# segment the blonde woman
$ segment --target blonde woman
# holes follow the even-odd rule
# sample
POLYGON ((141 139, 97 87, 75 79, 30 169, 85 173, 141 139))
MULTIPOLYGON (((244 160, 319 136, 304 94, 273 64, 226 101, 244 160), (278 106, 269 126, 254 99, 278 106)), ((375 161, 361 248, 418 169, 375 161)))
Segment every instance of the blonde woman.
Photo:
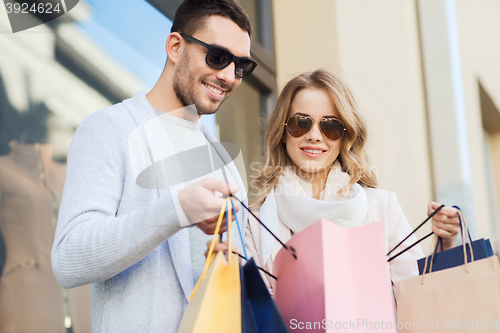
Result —
MULTIPOLYGON (((391 249, 412 231, 394 193, 376 188, 378 180, 368 165, 366 150, 367 131, 365 123, 358 110, 351 92, 343 81, 333 73, 323 70, 299 75, 286 84, 267 123, 264 140, 264 160, 258 173, 251 183, 250 188, 257 191, 251 210, 284 242, 319 219, 324 218, 347 228, 382 221, 385 238, 386 250, 391 249)), ((251 215, 246 231, 245 242, 247 251, 256 261, 257 265, 272 273, 274 257, 282 247, 251 215)), ((450 207, 444 207, 432 219, 432 230, 444 239, 444 250, 453 247, 460 228, 456 210, 450 207)), ((396 296, 397 281, 418 275, 416 260, 425 256, 418 245, 389 263, 391 281, 396 296)), ((273 279, 263 274, 264 280, 272 292, 273 279)), ((428 207, 428 215, 440 206, 432 201, 428 207)), ((412 236, 401 245, 401 249, 417 240, 412 236)))

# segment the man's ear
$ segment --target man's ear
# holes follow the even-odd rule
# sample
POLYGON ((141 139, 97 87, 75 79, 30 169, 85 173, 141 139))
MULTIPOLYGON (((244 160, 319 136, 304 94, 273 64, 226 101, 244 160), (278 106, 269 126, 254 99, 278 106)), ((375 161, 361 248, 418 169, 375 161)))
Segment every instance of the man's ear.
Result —
POLYGON ((168 58, 175 65, 178 61, 183 50, 181 48, 181 40, 182 38, 179 33, 175 32, 172 32, 168 37, 166 43, 166 51, 168 58))

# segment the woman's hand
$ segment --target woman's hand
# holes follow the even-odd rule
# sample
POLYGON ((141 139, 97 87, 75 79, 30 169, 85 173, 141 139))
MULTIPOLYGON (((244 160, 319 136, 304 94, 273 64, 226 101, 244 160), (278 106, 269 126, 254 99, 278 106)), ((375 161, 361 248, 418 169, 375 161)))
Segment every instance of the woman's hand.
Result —
MULTIPOLYGON (((223 251, 224 255, 228 256, 227 255, 227 249, 228 251, 227 245, 227 241, 223 241, 222 243, 216 242, 214 248, 214 253, 216 253, 222 251, 223 251)), ((208 241, 207 244, 207 249, 204 253, 205 257, 207 257, 210 246, 212 241, 208 241)))
MULTIPOLYGON (((458 216, 458 212, 456 208, 450 207, 443 207, 432 219, 432 230, 435 234, 443 239, 443 250, 447 250, 453 248, 455 245, 457 235, 460 231, 460 224, 458 216)), ((441 206, 441 205, 435 202, 430 202, 428 205, 428 216, 432 214, 435 210, 441 206)), ((440 248, 438 248, 438 252, 440 252, 440 248)))
MULTIPOLYGON (((216 242, 214 248, 214 253, 216 253, 222 250, 227 259, 227 253, 228 249, 227 245, 227 241, 223 241, 222 243, 216 242)), ((241 253, 241 252, 237 246, 232 245, 232 252, 234 252, 241 253)), ((205 256, 206 258, 211 244, 211 241, 208 241, 207 244, 207 249, 204 254, 205 256)))

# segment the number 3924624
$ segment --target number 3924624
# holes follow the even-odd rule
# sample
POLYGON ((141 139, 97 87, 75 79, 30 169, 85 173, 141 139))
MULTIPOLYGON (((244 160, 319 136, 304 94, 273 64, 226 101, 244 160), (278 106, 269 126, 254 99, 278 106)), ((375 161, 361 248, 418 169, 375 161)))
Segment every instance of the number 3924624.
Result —
POLYGON ((30 4, 26 3, 16 3, 12 4, 7 2, 5 5, 8 14, 15 13, 30 14, 48 14, 55 13, 59 14, 63 10, 58 2, 55 6, 51 2, 45 3, 42 2, 30 4))

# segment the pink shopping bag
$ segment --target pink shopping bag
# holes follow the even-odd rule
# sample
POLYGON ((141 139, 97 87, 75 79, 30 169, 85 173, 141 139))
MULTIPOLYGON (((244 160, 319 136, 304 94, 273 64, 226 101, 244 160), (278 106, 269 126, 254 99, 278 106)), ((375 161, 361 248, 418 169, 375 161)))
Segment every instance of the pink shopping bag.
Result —
POLYGON ((282 250, 276 255, 273 272, 277 277, 274 294, 277 305, 290 331, 309 332, 396 332, 395 310, 393 304, 393 297, 387 264, 382 227, 380 222, 353 228, 346 229, 325 219, 321 219, 291 238, 285 245, 295 248, 297 260, 287 250, 282 250))

